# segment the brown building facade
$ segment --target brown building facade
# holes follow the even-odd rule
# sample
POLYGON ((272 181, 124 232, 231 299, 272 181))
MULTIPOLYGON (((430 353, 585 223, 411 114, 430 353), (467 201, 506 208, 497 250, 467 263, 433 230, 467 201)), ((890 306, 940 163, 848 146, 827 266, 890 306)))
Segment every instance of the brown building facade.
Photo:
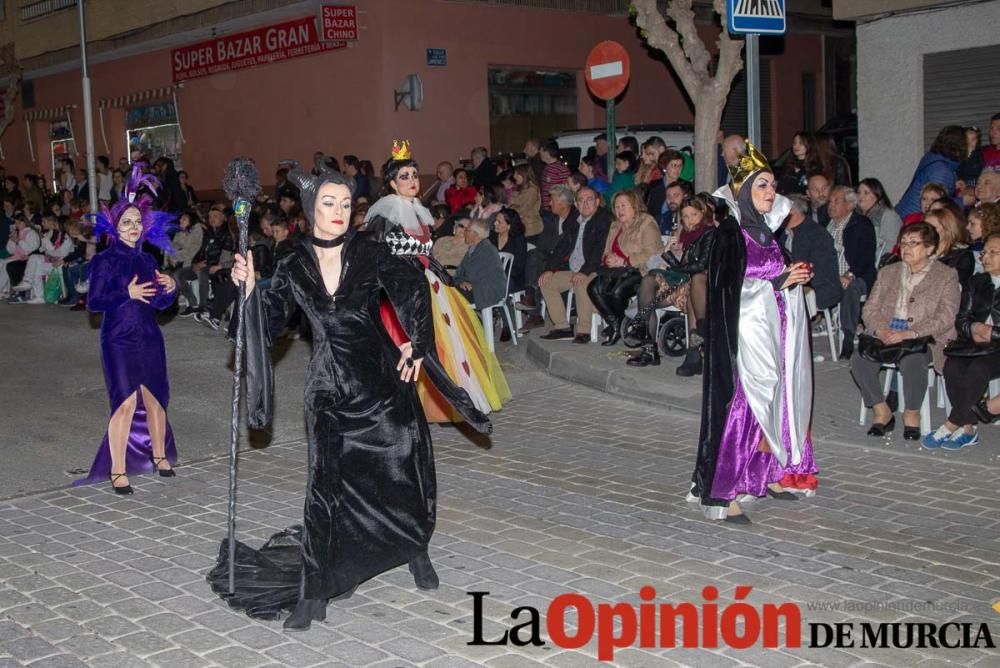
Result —
MULTIPOLYGON (((91 0, 86 4, 97 154, 109 155, 113 162, 135 149, 174 156, 198 187, 213 189, 233 155, 252 155, 266 174, 281 160, 309 161, 314 151, 384 160, 393 138, 408 138, 427 172, 440 160, 467 157, 472 146, 485 145, 496 151, 518 151, 528 136, 544 136, 559 130, 603 126, 604 106, 588 94, 582 74, 586 54, 599 40, 618 40, 630 53, 633 78, 617 105, 618 123, 693 123, 692 108, 664 60, 646 49, 627 15, 627 1, 578 0, 572 10, 563 2, 536 0, 530 3, 429 0, 359 0, 353 6, 338 2, 270 0, 179 0, 175 2, 91 0), (324 6, 329 37, 357 39, 324 40, 324 6)), ((51 176, 53 154, 84 158, 84 127, 75 6, 32 17, 24 12, 40 3, 21 2, 15 11, 9 0, 0 38, 11 41, 24 80, 12 121, 0 137, 8 173, 38 172, 51 176)), ((852 35, 833 28, 828 15, 804 2, 807 12, 791 16, 789 34, 763 46, 765 148, 780 153, 798 128, 822 125, 830 111, 824 43, 852 35)), ((742 105, 736 102, 724 121, 730 131, 742 129, 742 105)), ((712 43, 717 30, 706 12, 701 34, 712 43)))

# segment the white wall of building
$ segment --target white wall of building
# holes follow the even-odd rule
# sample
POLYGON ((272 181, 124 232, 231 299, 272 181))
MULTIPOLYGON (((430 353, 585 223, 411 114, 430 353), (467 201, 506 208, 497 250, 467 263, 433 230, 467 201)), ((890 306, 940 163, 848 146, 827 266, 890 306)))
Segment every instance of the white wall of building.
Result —
MULTIPOLYGON (((923 58, 925 54, 994 45, 1000 45, 1000 0, 995 0, 922 13, 898 15, 862 24, 857 26, 858 78, 858 107, 861 178, 873 176, 882 181, 894 203, 902 195, 925 148, 923 144, 923 58)), ((1000 72, 997 79, 982 85, 1000 85, 1000 72)))

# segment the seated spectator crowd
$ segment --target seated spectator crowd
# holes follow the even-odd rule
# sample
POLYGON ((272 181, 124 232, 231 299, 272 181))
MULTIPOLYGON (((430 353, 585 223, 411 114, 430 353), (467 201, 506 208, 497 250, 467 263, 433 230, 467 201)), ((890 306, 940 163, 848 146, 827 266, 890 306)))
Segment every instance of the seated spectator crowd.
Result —
MULTIPOLYGON (((881 438, 895 429, 895 411, 902 405, 903 438, 920 440, 926 449, 959 449, 978 442, 976 425, 1000 419, 1000 397, 987 398, 989 383, 1000 376, 1000 113, 991 119, 987 146, 976 129, 950 125, 941 130, 895 205, 878 177, 855 179, 832 138, 799 131, 784 159, 775 162, 777 190, 791 199, 791 210, 777 235, 789 262, 809 262, 814 272, 805 297, 816 335, 825 331, 835 343, 830 356, 846 360, 872 421, 868 434, 881 438), (933 432, 921 433, 921 408, 933 374, 942 376, 950 405, 947 421, 933 432), (896 377, 883 386, 878 375, 885 370, 896 377)), ((602 132, 576 166, 565 163, 555 139, 528 139, 522 160, 492 159, 485 147, 474 147, 463 164, 438 163, 434 181, 420 196, 434 217, 432 257, 452 274, 455 286, 479 309, 509 303, 525 317, 517 336, 545 327, 540 339, 614 346, 624 342, 636 350, 624 361, 632 367, 659 366, 668 323, 683 321, 683 360, 675 372, 682 377, 700 375, 709 290, 707 271, 716 226, 730 214, 724 203, 707 192, 694 192, 691 149, 670 147, 660 138, 622 137, 613 148, 602 132)), ((9 240, 0 253, 0 296, 16 304, 60 303, 76 310, 85 309, 87 262, 101 247, 86 219, 91 188, 86 174, 67 159, 52 182, 34 175, 3 176, 1 223, 9 240)), ((172 255, 158 259, 177 281, 182 300, 175 313, 221 331, 238 293, 229 279, 238 231, 228 202, 203 203, 168 157, 152 165, 163 184, 158 207, 179 213, 172 255)), ((276 264, 309 229, 286 164, 276 170, 274 191, 260 197, 252 212, 250 243, 260 281, 266 286, 276 264)), ((381 187, 370 162, 349 154, 341 161, 317 151, 313 164, 342 170, 357 182, 352 224, 359 227, 381 187)), ((116 200, 128 162, 113 170, 103 155, 98 160, 96 195, 101 203, 116 200)), ((718 137, 719 187, 729 182, 724 170, 748 150, 742 136, 718 137)), ((503 341, 515 334, 494 308, 503 341)), ((307 335, 304 321, 290 328, 307 335)))

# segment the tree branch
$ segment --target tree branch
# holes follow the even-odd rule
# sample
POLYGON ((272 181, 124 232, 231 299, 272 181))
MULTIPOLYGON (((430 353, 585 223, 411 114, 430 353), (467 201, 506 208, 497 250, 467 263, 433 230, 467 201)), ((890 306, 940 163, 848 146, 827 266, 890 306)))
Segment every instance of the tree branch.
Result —
POLYGON ((644 33, 644 39, 649 46, 663 52, 666 56, 689 94, 696 100, 696 93, 704 83, 704 79, 694 68, 685 55, 680 43, 678 34, 667 25, 663 16, 658 9, 656 0, 634 0, 632 6, 635 10, 636 22, 644 33))
POLYGON ((733 40, 728 31, 727 0, 714 0, 713 8, 721 16, 721 31, 717 43, 719 58, 714 78, 715 83, 728 91, 735 76, 742 68, 742 51, 744 44, 744 40, 733 40))
POLYGON ((696 29, 695 20, 695 14, 692 8, 692 0, 673 0, 666 5, 666 13, 674 22, 676 26, 676 32, 680 35, 682 49, 690 62, 693 70, 707 79, 710 75, 709 68, 711 57, 696 29))

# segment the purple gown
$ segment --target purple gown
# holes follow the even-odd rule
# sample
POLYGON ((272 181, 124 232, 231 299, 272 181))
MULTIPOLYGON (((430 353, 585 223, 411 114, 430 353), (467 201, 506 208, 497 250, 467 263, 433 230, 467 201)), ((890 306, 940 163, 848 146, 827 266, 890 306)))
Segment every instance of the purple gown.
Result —
MULTIPOLYGON (((104 251, 95 256, 89 266, 89 286, 87 304, 90 311, 104 313, 100 334, 102 361, 111 407, 110 418, 128 397, 137 393, 137 404, 126 448, 126 472, 130 474, 154 471, 151 439, 140 387, 145 386, 166 412, 169 395, 164 341, 154 312, 169 307, 176 297, 176 290, 168 293, 155 281, 157 266, 153 256, 117 240, 104 251), (148 304, 131 298, 128 293, 128 285, 134 275, 139 283, 153 281, 157 291, 148 304)), ((79 484, 108 481, 111 470, 111 457, 108 436, 106 432, 87 477, 74 483, 79 484)), ((176 463, 177 455, 171 427, 167 420, 165 432, 165 455, 171 464, 176 463)))
MULTIPOLYGON (((763 431, 752 411, 740 380, 739 371, 734 368, 735 384, 734 393, 721 438, 711 490, 711 498, 731 501, 744 494, 760 497, 766 496, 766 488, 769 483, 781 483, 786 489, 810 493, 816 488, 815 472, 817 472, 810 435, 805 436, 801 460, 796 466, 792 464, 791 443, 787 400, 782 407, 782 446, 787 453, 786 466, 782 466, 771 452, 760 452, 758 448, 763 431)), ((746 247, 746 278, 772 280, 785 272, 785 260, 776 240, 763 247, 741 227, 746 247)), ((775 291, 781 325, 781 349, 786 349, 786 325, 789 309, 782 291, 775 291)), ((779 371, 784 376, 785 368, 779 371)))

